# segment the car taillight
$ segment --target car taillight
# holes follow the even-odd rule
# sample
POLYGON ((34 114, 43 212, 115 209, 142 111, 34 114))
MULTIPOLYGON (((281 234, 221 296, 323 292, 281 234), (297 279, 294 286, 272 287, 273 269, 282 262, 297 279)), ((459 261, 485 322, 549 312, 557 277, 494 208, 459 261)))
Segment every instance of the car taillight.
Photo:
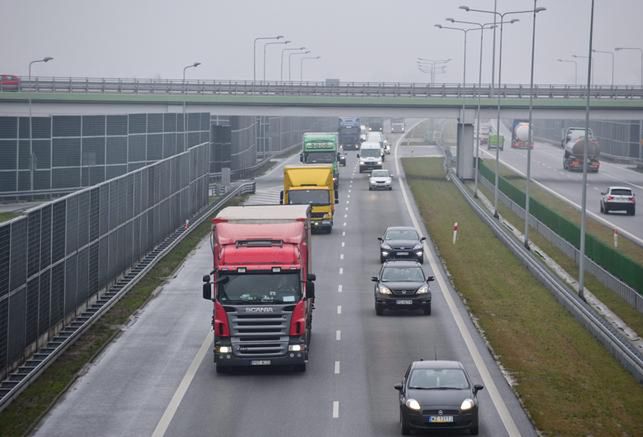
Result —
POLYGON ((615 198, 613 196, 609 195, 607 198, 608 201, 612 200, 615 198))
POLYGON ((227 314, 221 303, 215 301, 214 326, 214 330, 215 336, 222 337, 230 337, 230 332, 227 314))
POLYGON ((629 199, 632 203, 635 203, 635 198, 634 196, 630 196, 629 199))
POLYGON ((300 336, 304 335, 305 331, 306 321, 305 306, 305 302, 306 301, 302 300, 296 304, 294 308, 291 316, 290 329, 290 336, 300 336))

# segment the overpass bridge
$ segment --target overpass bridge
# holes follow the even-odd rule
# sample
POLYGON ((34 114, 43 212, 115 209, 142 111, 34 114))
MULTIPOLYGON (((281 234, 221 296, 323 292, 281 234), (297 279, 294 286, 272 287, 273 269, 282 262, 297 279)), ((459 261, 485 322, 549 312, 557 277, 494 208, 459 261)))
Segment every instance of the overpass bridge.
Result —
MULTIPOLYGON (((0 115, 18 115, 27 114, 30 99, 34 114, 103 114, 131 112, 132 105, 137 105, 142 112, 177 112, 185 104, 190 112, 203 111, 226 115, 313 116, 349 116, 358 113, 364 116, 386 116, 392 113, 406 117, 430 117, 457 118, 465 108, 465 119, 472 119, 477 107, 479 94, 483 119, 495 117, 499 95, 504 116, 517 118, 527 116, 530 94, 534 95, 534 118, 551 119, 564 117, 568 119, 584 119, 586 88, 563 85, 537 85, 531 90, 528 85, 516 84, 503 85, 498 91, 488 85, 483 86, 454 84, 343 82, 339 84, 328 84, 324 82, 283 82, 170 80, 106 78, 38 78, 21 82, 19 91, 0 92, 0 115)), ((626 86, 603 87, 598 86, 590 88, 590 98, 593 118, 605 120, 618 119, 637 119, 643 117, 643 88, 626 86)))

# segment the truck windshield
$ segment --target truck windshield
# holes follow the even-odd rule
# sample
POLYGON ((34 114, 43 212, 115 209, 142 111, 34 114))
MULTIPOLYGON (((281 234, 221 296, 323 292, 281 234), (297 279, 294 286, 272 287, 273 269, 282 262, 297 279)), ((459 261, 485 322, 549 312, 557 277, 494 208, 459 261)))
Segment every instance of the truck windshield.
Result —
POLYGON ((330 203, 328 190, 292 190, 288 192, 288 204, 295 205, 293 204, 308 205, 327 205, 330 203))
POLYGON ((336 152, 332 151, 327 151, 329 152, 323 151, 325 152, 307 152, 304 157, 304 163, 333 163, 336 158, 336 152))
POLYGON ((252 273, 223 273, 220 278, 226 278, 219 282, 217 295, 220 302, 224 304, 258 304, 262 303, 269 304, 294 303, 299 301, 302 296, 299 277, 299 273, 295 271, 285 273, 281 272, 277 273, 268 272, 252 273))
POLYGON ((381 155, 381 149, 377 148, 372 148, 374 149, 364 149, 360 150, 360 156, 363 157, 380 157, 381 155))

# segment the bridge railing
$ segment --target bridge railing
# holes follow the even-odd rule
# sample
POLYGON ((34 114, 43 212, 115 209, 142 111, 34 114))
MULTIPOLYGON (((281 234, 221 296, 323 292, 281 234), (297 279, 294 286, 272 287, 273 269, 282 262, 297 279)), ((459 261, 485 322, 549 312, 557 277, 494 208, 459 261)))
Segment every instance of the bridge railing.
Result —
MULTIPOLYGON (((0 87, 0 91, 10 92, 14 91, 35 92, 134 94, 193 95, 256 95, 281 96, 411 97, 433 97, 472 98, 480 95, 484 98, 493 98, 499 95, 503 98, 529 98, 531 90, 528 84, 507 84, 496 90, 487 83, 479 87, 473 84, 444 83, 440 84, 393 82, 342 82, 338 84, 328 84, 323 82, 265 81, 197 80, 153 79, 124 78, 36 77, 31 79, 22 79, 19 85, 12 88, 0 87)), ((533 95, 537 98, 582 98, 586 96, 587 87, 555 84, 540 84, 533 87, 533 95)), ((594 86, 590 88, 591 97, 599 99, 643 99, 643 88, 634 86, 619 85, 617 86, 594 86)))

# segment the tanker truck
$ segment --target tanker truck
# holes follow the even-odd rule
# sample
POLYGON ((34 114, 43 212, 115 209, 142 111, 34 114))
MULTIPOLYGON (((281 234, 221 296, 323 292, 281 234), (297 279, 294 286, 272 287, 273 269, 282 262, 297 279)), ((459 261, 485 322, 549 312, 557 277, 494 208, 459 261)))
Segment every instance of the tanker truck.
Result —
POLYGON ((583 157, 586 149, 587 153, 587 172, 598 172, 600 164, 599 160, 600 150, 598 142, 595 138, 590 129, 589 133, 588 142, 585 141, 585 130, 581 128, 571 128, 567 130, 567 134, 564 139, 564 147, 563 168, 570 171, 583 171, 583 157))
POLYGON ((529 122, 524 120, 514 120, 512 124, 512 132, 511 147, 521 149, 533 149, 533 142, 529 142, 529 122))

